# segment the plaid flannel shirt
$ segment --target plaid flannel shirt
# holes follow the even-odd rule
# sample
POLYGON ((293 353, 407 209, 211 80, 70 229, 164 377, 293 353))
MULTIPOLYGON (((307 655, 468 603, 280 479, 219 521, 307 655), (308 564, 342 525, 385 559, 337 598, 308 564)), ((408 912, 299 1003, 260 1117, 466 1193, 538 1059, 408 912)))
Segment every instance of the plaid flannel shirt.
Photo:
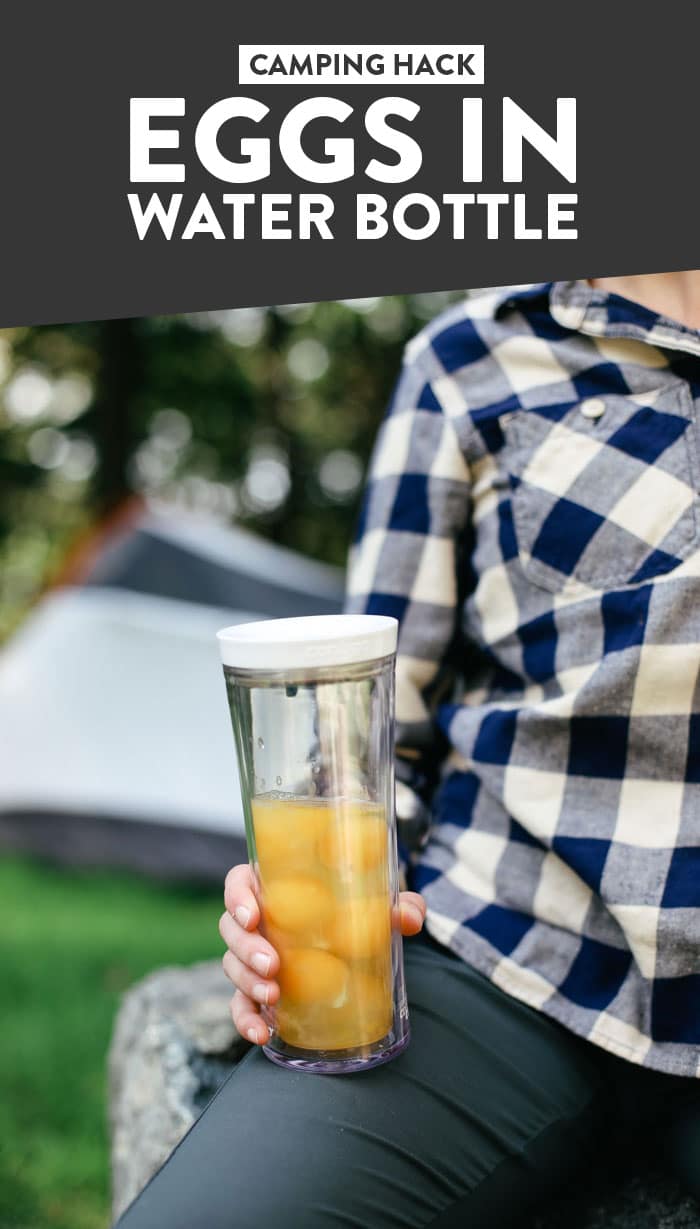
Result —
POLYGON ((596 1044, 639 1064, 686 1076, 700 1076, 700 443, 700 333, 577 281, 482 293, 444 314, 412 342, 373 456, 357 541, 351 553, 347 609, 394 615, 401 621, 397 665, 397 763, 401 806, 418 791, 430 806, 428 840, 411 857, 409 884, 427 897, 427 930, 508 992, 596 1044))

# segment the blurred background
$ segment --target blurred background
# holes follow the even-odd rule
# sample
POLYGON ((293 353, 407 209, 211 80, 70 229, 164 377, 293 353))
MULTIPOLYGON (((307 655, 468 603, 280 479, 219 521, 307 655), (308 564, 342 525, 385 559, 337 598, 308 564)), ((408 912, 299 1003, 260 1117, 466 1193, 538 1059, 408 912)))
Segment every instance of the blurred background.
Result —
POLYGON ((344 564, 354 528, 367 460, 408 338, 460 294, 399 297, 0 331, 0 926, 0 1226, 4 1229, 105 1229, 109 1222, 109 1173, 104 1062, 115 1011, 124 989, 152 968, 218 956, 222 949, 217 932, 224 873, 245 852, 234 753, 213 632, 228 621, 337 610, 342 602, 344 564))

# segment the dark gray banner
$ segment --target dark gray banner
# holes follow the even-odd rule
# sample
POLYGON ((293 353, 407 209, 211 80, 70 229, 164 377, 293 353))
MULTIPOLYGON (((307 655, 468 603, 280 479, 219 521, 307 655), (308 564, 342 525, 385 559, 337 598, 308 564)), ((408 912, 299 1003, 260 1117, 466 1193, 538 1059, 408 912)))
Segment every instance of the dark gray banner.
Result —
POLYGON ((0 325, 78 320, 558 279, 695 268, 698 263, 697 8, 688 4, 590 0, 584 5, 541 0, 530 3, 416 4, 226 4, 209 0, 111 4, 71 0, 54 6, 11 6, 3 17, 0 325), (319 48, 355 49, 334 80, 324 59, 305 62, 302 52, 319 53, 319 48), (268 49, 247 63, 247 83, 238 82, 239 46, 268 49), (399 112, 383 119, 394 133, 384 145, 380 99, 400 98, 399 112), (333 100, 328 114, 306 115, 299 103, 319 97, 333 100), (228 115, 231 99, 248 99, 254 117, 228 115), (275 61, 269 47, 293 47, 299 58, 275 61), (386 52, 358 69, 360 48, 386 52), (388 183, 397 164, 409 177, 388 183))

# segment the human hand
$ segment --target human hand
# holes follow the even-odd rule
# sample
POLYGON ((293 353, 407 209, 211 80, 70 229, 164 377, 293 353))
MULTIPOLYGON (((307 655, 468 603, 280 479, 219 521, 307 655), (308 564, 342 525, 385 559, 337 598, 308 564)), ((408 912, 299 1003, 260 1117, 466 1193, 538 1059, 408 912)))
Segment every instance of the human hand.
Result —
MULTIPOLYGON (((219 932, 227 947, 222 961, 224 970, 236 989, 231 1004, 232 1017, 240 1035, 257 1044, 265 1044, 269 1039, 270 1031, 259 1011, 260 1004, 274 1005, 280 997, 280 987, 275 979, 280 967, 279 955, 258 929, 261 915, 255 892, 255 883, 252 869, 249 864, 239 864, 231 869, 226 877, 224 896, 226 908, 219 922, 219 932)), ((417 934, 423 926, 426 908, 423 898, 418 892, 400 892, 398 912, 393 922, 405 937, 417 934)))

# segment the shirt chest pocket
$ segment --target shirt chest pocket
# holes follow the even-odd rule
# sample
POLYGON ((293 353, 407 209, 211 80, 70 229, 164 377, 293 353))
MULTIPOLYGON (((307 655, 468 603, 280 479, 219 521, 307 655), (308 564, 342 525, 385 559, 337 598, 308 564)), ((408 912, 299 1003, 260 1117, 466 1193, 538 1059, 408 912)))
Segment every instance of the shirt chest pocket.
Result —
POLYGON ((520 560, 529 577, 541 587, 557 592, 573 579, 595 589, 640 582, 673 570, 698 546, 697 455, 692 400, 686 383, 679 381, 654 393, 593 397, 571 406, 516 411, 503 424, 506 442, 505 459, 511 480, 514 520, 520 560))

